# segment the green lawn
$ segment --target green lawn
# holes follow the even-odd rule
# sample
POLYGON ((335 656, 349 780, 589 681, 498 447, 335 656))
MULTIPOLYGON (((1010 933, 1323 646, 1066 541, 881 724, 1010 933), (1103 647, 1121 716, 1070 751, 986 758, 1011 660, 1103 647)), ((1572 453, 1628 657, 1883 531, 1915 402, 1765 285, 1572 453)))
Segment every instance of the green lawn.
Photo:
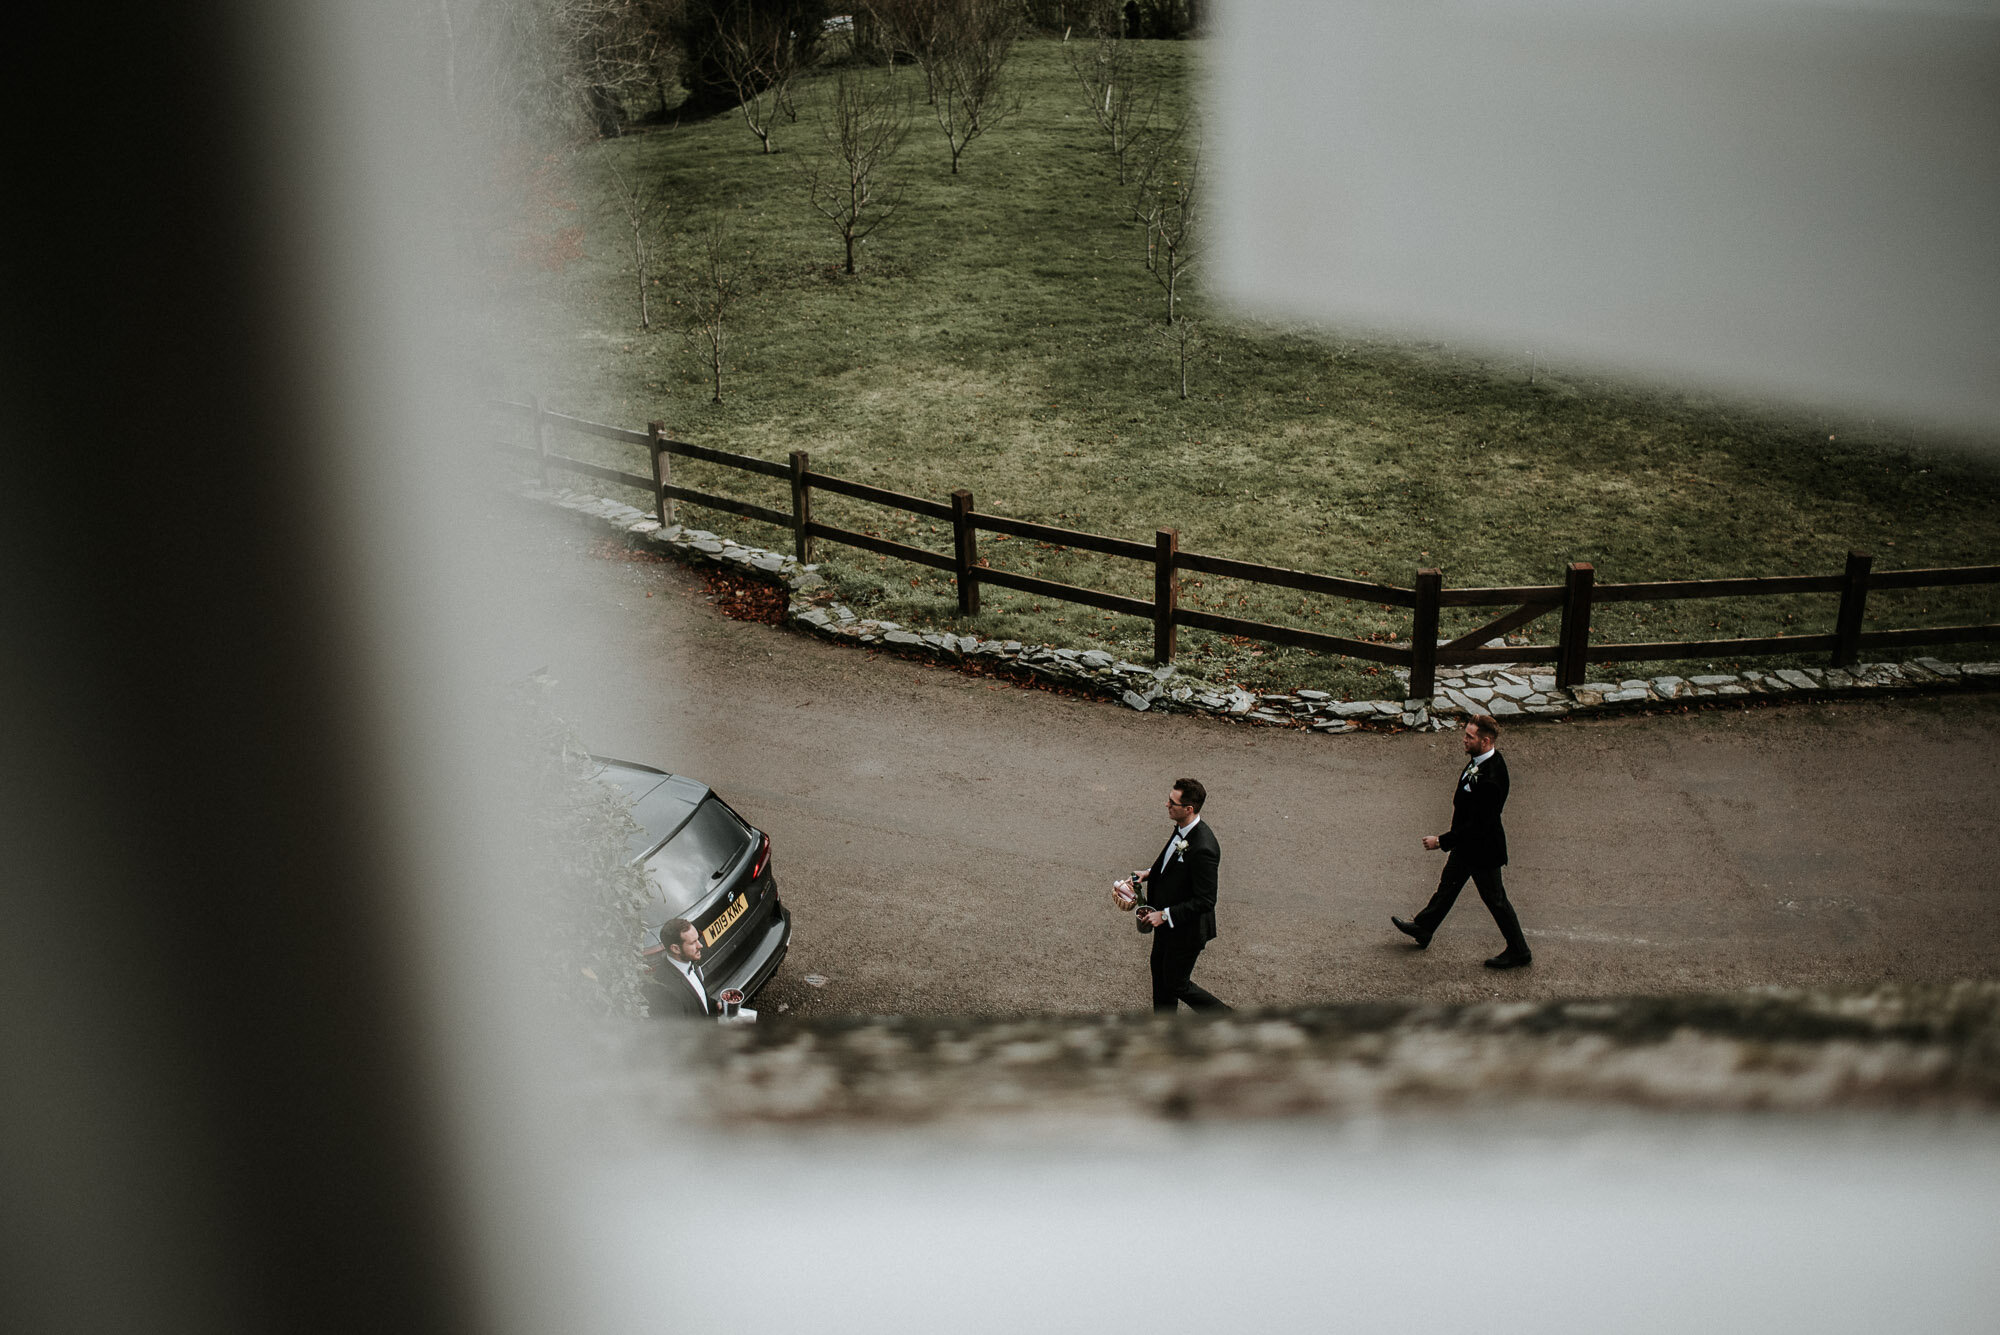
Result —
MULTIPOLYGON (((1609 384, 1546 367, 1493 363, 1442 346, 1402 347, 1205 317, 1197 269, 1192 303, 1206 334, 1184 403, 1159 336, 1164 306, 1103 137, 1084 111, 1054 40, 1016 48, 1021 113, 972 144, 954 178, 942 134, 920 116, 891 173, 906 189, 901 213, 862 249, 858 276, 842 274, 839 237, 810 211, 794 163, 812 143, 810 84, 799 124, 780 124, 771 157, 734 117, 654 129, 583 150, 571 174, 584 254, 560 272, 521 276, 509 290, 495 391, 619 426, 663 419, 678 438, 773 459, 804 448, 817 468, 936 499, 967 486, 981 509, 1145 541, 1161 525, 1180 528, 1183 548, 1407 585, 1420 565, 1442 567, 1447 585, 1557 583, 1568 561, 1593 561, 1600 581, 1839 571, 1849 548, 1872 550, 1879 568, 1988 563, 2000 557, 2000 478, 1985 462, 1847 417, 1822 419, 1609 384), (632 174, 665 174, 679 224, 724 215, 751 272, 750 296, 734 322, 722 404, 710 403, 703 374, 672 327, 641 331, 627 248, 602 194, 606 163, 632 174)), ((1710 638, 1830 630, 1834 599, 1823 597, 1600 607, 1600 639, 1710 638)), ((1185 603, 1350 635, 1406 636, 1407 613, 1207 578, 1184 586, 1185 603)), ((989 588, 972 631, 1148 654, 1150 624, 989 588)), ((1382 694, 1365 666, 1183 632, 1183 665, 1212 678, 1382 694)), ((821 555, 854 604, 903 623, 958 627, 951 585, 936 572, 832 547, 821 555)), ((985 538, 993 564, 1146 597, 1150 572, 1133 564, 985 538)), ((2000 620, 1990 590, 1874 596, 1876 626, 2000 620)), ((822 496, 821 519, 948 549, 932 522, 822 496)), ((712 466, 679 465, 688 484, 785 507, 778 487, 712 466)), ((787 547, 786 533, 691 507, 687 520, 767 546, 787 547)), ((1146 58, 1177 81, 1200 51, 1195 43, 1146 43, 1146 58)), ((567 437, 565 451, 645 472, 643 452, 567 437)), ((1475 613, 1446 611, 1445 632, 1470 629, 1475 613)), ((921 93, 921 76, 904 68, 893 76, 921 93)))

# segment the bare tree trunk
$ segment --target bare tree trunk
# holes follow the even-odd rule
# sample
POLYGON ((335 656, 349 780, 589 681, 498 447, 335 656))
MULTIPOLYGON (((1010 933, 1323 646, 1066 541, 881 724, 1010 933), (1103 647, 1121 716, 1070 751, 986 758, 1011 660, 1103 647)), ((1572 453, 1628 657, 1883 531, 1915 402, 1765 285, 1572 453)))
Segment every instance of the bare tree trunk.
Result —
POLYGON ((757 99, 751 97, 740 104, 740 108, 746 123, 759 140, 762 152, 768 155, 774 151, 768 126, 754 114, 752 109, 757 99))
POLYGON ((635 260, 635 271, 641 316, 641 328, 650 330, 650 315, 647 288, 647 259, 644 245, 635 234, 634 242, 635 260))
POLYGON ((1199 327, 1195 321, 1185 316, 1179 316, 1159 332, 1170 355, 1174 358, 1179 398, 1183 401, 1189 398, 1188 371, 1193 349, 1202 341, 1199 327))
POLYGON ((723 323, 719 314, 713 325, 711 343, 712 403, 722 403, 721 375, 722 371, 723 323))

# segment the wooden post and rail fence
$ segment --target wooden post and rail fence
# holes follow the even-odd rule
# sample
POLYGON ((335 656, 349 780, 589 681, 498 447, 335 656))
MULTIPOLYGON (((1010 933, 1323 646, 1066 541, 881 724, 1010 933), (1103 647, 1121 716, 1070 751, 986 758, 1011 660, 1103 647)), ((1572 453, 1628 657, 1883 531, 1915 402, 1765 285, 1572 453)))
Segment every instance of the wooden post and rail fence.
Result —
POLYGON ((690 503, 788 529, 798 561, 811 562, 817 541, 832 542, 951 573, 961 615, 977 615, 984 584, 1152 621, 1156 664, 1174 660, 1181 626, 1407 668, 1410 698, 1431 698, 1438 668, 1492 663, 1553 665, 1559 686, 1572 687, 1587 681, 1589 664, 1826 653, 1833 667, 1851 667, 1867 651, 2000 640, 2000 623, 1869 631, 1861 628, 1870 591, 2000 583, 2000 565, 1875 572, 1868 554, 1850 553, 1843 573, 1600 584, 1590 563, 1573 562, 1559 585, 1446 588, 1439 569, 1421 568, 1409 588, 1282 568, 1180 549, 1178 530, 1162 527, 1149 544, 977 511, 970 491, 958 489, 943 503, 812 470, 807 452, 794 450, 784 464, 670 439, 657 421, 642 433, 551 412, 538 399, 530 404, 499 402, 493 406, 532 417, 534 446, 500 446, 533 457, 543 486, 556 469, 652 492, 660 524, 674 524, 676 503, 690 503), (1701 641, 1592 642, 1591 610, 1601 603, 1836 593, 1840 598, 1831 633, 1701 641), (1183 570, 1411 610, 1408 646, 1344 637, 1182 607, 1178 579, 1183 570), (1152 564, 1153 598, 1145 600, 1004 570, 981 563, 978 538, 985 531, 1152 564), (828 492, 951 525, 951 552, 943 553, 817 521, 811 508, 814 492, 828 492), (680 457, 787 481, 792 499, 788 512, 674 483, 671 460, 680 457), (651 478, 553 453, 548 438, 558 428, 647 448, 652 464, 651 478), (1440 610, 1446 607, 1509 609, 1448 642, 1438 642, 1440 610), (1489 648, 1490 642, 1553 613, 1560 619, 1556 643, 1489 648))

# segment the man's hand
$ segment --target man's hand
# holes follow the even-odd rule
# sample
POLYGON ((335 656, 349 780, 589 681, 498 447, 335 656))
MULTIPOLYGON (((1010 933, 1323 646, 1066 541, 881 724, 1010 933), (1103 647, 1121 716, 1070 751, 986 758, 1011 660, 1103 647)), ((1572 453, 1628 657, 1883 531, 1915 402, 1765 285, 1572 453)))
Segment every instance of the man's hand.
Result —
POLYGON ((1430 836, 1424 836, 1422 842, 1424 848, 1428 850, 1437 850, 1440 846, 1440 840, 1438 836, 1432 835, 1430 836))
POLYGON ((1151 926, 1156 928, 1162 926, 1165 922, 1165 913, 1160 910, 1150 910, 1140 916, 1151 926))

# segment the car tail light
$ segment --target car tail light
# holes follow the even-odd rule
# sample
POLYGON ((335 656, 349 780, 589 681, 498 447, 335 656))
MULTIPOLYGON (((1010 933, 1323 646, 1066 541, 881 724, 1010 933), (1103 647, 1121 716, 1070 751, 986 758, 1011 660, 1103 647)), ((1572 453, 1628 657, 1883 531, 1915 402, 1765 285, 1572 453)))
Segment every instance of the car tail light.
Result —
POLYGON ((763 874, 770 856, 771 844, 769 835, 760 835, 761 841, 750 876, 750 880, 754 881, 763 874))
POLYGON ((665 948, 663 944, 656 943, 641 949, 642 959, 645 963, 646 972, 652 973, 655 962, 654 957, 665 954, 665 948))

